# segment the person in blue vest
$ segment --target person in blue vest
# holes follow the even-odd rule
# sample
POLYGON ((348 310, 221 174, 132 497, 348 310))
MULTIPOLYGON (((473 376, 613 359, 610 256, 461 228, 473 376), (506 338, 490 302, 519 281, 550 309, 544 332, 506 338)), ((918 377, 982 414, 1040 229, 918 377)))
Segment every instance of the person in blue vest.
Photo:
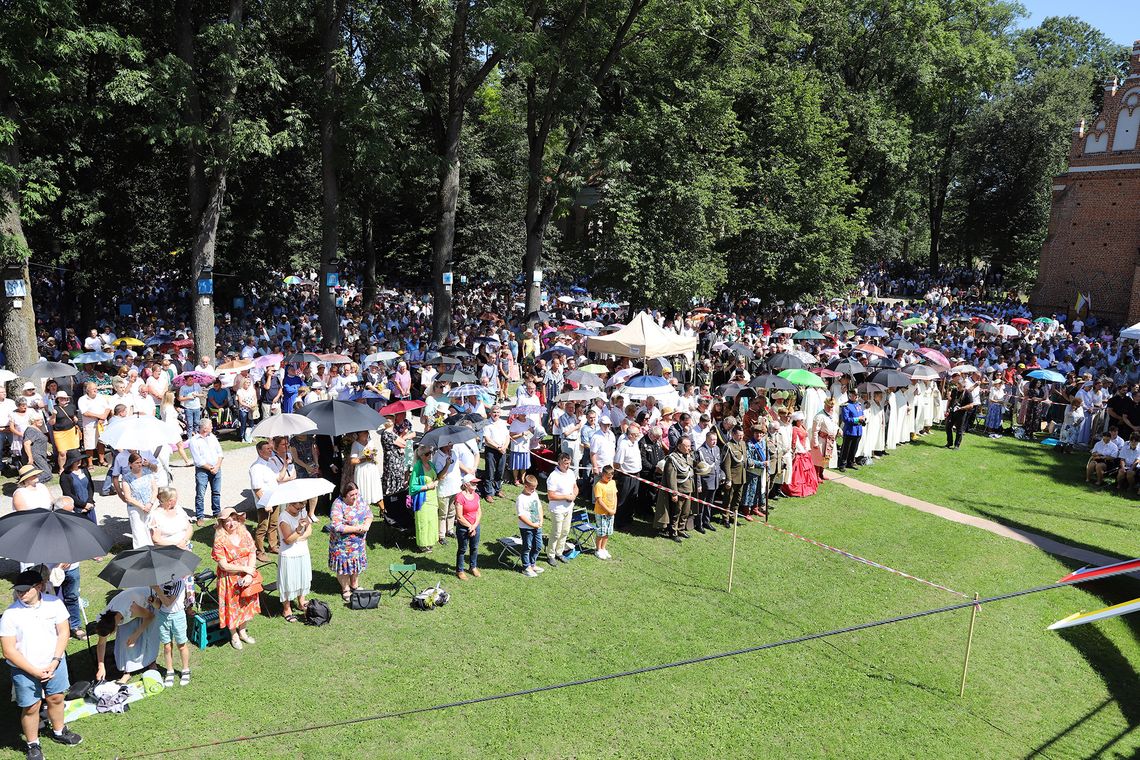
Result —
POLYGON ((863 427, 866 421, 866 417, 859 393, 853 386, 849 391, 849 402, 841 407, 841 417, 843 440, 838 461, 838 470, 842 472, 849 468, 858 469, 855 459, 863 432, 863 427))

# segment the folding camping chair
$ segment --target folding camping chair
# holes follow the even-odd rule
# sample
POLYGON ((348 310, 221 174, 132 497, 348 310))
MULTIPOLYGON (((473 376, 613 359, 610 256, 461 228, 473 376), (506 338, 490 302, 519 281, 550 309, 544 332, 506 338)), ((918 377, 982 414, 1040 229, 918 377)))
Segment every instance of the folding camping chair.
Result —
POLYGON ((389 572, 394 580, 395 584, 391 594, 393 597, 399 594, 401 590, 408 592, 410 596, 414 598, 419 591, 412 581, 413 576, 417 569, 417 564, 407 564, 393 563, 389 565, 389 572))
POLYGON ((569 540, 573 542, 581 552, 595 551, 596 547, 596 527, 590 519, 590 513, 585 507, 575 506, 569 533, 569 540))
POLYGON ((500 550, 497 560, 500 564, 513 570, 521 569, 521 554, 522 542, 520 536, 509 536, 497 539, 500 550))

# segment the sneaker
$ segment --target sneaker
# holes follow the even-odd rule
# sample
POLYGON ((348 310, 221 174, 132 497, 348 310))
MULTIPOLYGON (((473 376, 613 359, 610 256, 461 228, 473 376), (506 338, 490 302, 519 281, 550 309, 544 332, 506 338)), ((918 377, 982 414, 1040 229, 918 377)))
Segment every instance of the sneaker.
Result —
POLYGON ((190 682, 191 678, 191 670, 186 670, 181 672, 180 681, 180 686, 188 686, 190 682))
POLYGON ((597 558, 602 560, 606 560, 610 558, 610 554, 607 550, 603 549, 599 549, 596 553, 597 558))
POLYGON ((40 745, 38 742, 33 744, 28 744, 26 751, 26 760, 44 760, 44 755, 40 745))
POLYGON ((479 569, 474 567, 473 566, 470 570, 470 574, 476 578, 481 577, 481 573, 479 569))
POLYGON ((534 570, 528 567, 522 573, 527 577, 537 577, 538 573, 534 570))
POLYGON ((536 574, 540 574, 544 572, 546 570, 545 569, 539 566, 535 565, 533 569, 536 574))
POLYGON ((47 731, 49 738, 58 743, 66 745, 73 746, 81 744, 83 740, 81 736, 73 732, 65 725, 61 732, 57 734, 52 730, 47 731))

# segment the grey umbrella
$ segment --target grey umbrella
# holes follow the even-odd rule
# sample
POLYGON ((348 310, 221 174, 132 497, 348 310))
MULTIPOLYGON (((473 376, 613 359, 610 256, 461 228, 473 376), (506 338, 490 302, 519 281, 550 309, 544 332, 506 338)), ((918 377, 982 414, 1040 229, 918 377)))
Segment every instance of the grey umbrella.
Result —
POLYGON ((906 387, 910 385, 911 380, 910 376, 898 371, 891 369, 885 369, 878 372, 870 378, 870 382, 880 384, 889 387, 906 387))
POLYGON ((364 404, 335 400, 317 402, 303 406, 300 414, 317 424, 316 433, 333 436, 366 430, 378 429, 384 422, 383 417, 374 409, 364 404))
POLYGON ((0 556, 23 562, 52 564, 76 562, 107 554, 112 547, 112 542, 103 529, 87 518, 71 512, 42 509, 32 509, 8 514, 0 519, 0 556))
POLYGON ((58 362, 46 361, 38 362, 29 367, 22 373, 26 378, 38 380, 63 377, 76 375, 78 372, 77 368, 71 365, 58 362))
POLYGON ((836 363, 831 369, 842 374, 849 375, 861 374, 866 372, 866 368, 858 361, 851 359, 846 359, 836 363))
POLYGON ((913 364, 902 369, 901 372, 916 380, 935 380, 939 378, 939 373, 935 370, 928 366, 919 364, 913 364))
POLYGON ((176 546, 153 546, 121 552, 99 572, 98 576, 118 588, 131 588, 165 584, 175 579, 184 577, 192 573, 200 563, 200 558, 192 552, 184 550, 176 546))
POLYGON ((763 388, 771 390, 779 390, 790 391, 795 390, 795 385, 786 379, 772 374, 763 374, 755 377, 748 383, 748 387, 756 389, 763 388))
POLYGON ((801 369, 807 365, 799 358, 790 353, 783 352, 772 355, 767 361, 768 367, 774 370, 801 369))
POLYGON ((583 386, 600 388, 604 387, 604 383, 596 374, 580 370, 575 370, 565 374, 565 379, 579 384, 583 386))
POLYGON ((475 438, 476 434, 473 429, 462 425, 446 425, 428 432, 420 439, 419 445, 437 448, 451 444, 464 443, 475 438))

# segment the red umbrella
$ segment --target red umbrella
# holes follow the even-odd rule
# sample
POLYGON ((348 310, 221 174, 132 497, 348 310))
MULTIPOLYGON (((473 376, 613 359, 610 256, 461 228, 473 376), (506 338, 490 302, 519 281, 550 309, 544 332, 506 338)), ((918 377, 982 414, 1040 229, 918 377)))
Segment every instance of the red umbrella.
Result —
POLYGON ((821 367, 813 368, 810 371, 816 374, 822 378, 832 378, 841 377, 842 373, 829 369, 821 367))
POLYGON ((864 343, 854 346, 853 350, 871 354, 881 357, 886 357, 886 352, 881 348, 872 344, 864 343))
POLYGON ((1010 324, 1026 326, 1030 324, 1030 320, 1026 318, 1018 317, 1010 320, 1010 324))
POLYGON ((426 407, 425 401, 415 400, 400 400, 387 405, 378 410, 381 415, 388 416, 394 415, 426 407))

